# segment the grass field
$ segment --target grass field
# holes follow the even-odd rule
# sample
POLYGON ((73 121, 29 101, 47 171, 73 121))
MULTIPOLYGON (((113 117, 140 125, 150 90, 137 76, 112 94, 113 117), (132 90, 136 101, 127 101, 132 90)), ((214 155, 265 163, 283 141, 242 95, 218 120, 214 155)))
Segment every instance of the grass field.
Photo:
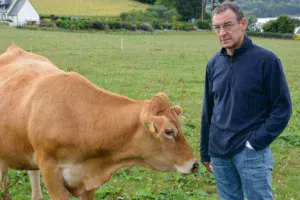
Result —
MULTIPOLYGON (((172 103, 184 107, 184 113, 181 120, 185 134, 195 153, 199 159, 199 136, 201 109, 202 105, 204 76, 206 64, 212 55, 220 48, 215 35, 209 32, 187 32, 151 34, 126 33, 128 34, 115 33, 107 34, 103 32, 95 33, 77 33, 37 31, 23 30, 0 26, 0 53, 4 52, 9 45, 14 42, 24 49, 44 56, 50 59, 59 67, 67 71, 73 70, 87 77, 90 81, 103 88, 136 99, 149 99, 155 94, 162 91, 168 94, 172 103), (125 46, 122 52, 121 48, 121 38, 125 46)), ((276 161, 273 176, 273 186, 276 199, 283 200, 293 200, 300 199, 300 77, 300 64, 299 60, 300 48, 300 41, 253 38, 254 42, 275 52, 282 60, 292 96, 293 106, 293 116, 285 131, 271 146, 276 161)), ((202 166, 197 174, 182 177, 176 174, 153 172, 145 168, 135 167, 117 171, 111 181, 98 190, 96 194, 97 199, 179 199, 197 200, 202 199, 217 199, 216 187, 212 175, 206 173, 202 166)), ((30 185, 25 172, 19 172, 11 170, 10 175, 12 189, 11 193, 14 200, 30 199, 30 185)), ((44 187, 44 199, 50 199, 44 187)))
POLYGON ((132 0, 62 0, 29 0, 33 5, 39 14, 52 14, 56 15, 87 16, 119 16, 121 12, 127 12, 133 9, 141 10, 145 10, 148 6, 147 4, 143 4, 132 0))

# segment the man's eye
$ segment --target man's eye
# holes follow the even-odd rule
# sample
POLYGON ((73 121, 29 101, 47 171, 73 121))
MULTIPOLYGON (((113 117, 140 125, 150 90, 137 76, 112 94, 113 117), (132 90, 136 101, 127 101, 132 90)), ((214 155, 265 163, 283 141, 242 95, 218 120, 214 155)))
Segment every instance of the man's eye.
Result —
POLYGON ((220 28, 220 26, 214 26, 215 31, 216 30, 219 30, 220 28))
POLYGON ((231 24, 224 24, 224 27, 230 27, 234 24, 229 23, 231 24))

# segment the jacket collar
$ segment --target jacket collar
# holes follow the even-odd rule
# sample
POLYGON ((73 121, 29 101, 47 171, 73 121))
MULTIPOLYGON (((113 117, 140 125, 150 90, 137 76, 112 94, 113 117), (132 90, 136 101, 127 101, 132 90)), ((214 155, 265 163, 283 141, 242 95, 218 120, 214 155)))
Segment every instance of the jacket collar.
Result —
MULTIPOLYGON (((234 50, 234 52, 233 56, 241 55, 242 54, 248 50, 253 44, 251 39, 245 35, 244 37, 244 41, 241 47, 234 50)), ((220 56, 230 56, 227 53, 226 48, 222 48, 219 53, 220 56)))

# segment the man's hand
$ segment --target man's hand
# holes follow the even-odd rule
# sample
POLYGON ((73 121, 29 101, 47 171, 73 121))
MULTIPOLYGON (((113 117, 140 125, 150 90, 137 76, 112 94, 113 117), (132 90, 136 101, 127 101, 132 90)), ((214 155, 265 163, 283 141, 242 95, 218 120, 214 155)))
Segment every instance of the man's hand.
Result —
POLYGON ((202 162, 202 164, 206 167, 207 171, 208 171, 213 174, 213 170, 211 165, 210 162, 202 162))

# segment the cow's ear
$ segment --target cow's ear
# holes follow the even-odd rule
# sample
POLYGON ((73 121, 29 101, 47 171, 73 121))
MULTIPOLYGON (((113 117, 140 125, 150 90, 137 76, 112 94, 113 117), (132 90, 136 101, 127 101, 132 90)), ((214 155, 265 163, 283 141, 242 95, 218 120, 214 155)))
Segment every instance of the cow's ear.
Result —
POLYGON ((175 112, 178 116, 182 116, 181 115, 183 111, 183 109, 179 106, 174 106, 170 108, 175 111, 175 112))
POLYGON ((148 127, 147 127, 149 132, 154 133, 157 138, 161 136, 164 133, 166 124, 165 119, 163 116, 153 116, 149 117, 148 127))

